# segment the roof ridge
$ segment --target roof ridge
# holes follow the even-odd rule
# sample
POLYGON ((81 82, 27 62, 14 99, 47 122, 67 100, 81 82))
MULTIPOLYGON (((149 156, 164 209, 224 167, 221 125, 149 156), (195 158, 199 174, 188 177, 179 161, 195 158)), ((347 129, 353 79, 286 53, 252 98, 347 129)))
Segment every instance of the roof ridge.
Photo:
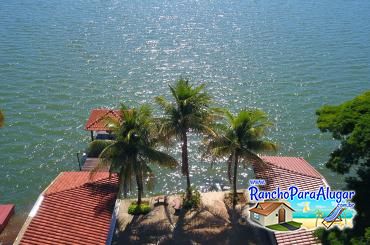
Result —
POLYGON ((277 168, 281 169, 297 174, 304 176, 310 177, 318 179, 322 179, 322 176, 316 169, 315 171, 321 176, 319 177, 320 176, 315 176, 307 174, 306 174, 296 171, 289 169, 279 166, 276 165, 270 162, 265 161, 266 164, 271 165, 277 168))
POLYGON ((68 191, 74 190, 77 189, 84 187, 85 187, 85 185, 100 181, 105 180, 111 178, 108 176, 106 177, 102 177, 97 179, 92 182, 86 182, 82 184, 78 185, 65 189, 58 191, 53 192, 51 193, 47 193, 47 192, 51 185, 46 190, 44 194, 43 194, 45 197, 50 196, 61 193, 68 191))
POLYGON ((103 109, 97 109, 100 110, 107 110, 105 114, 95 120, 89 125, 85 128, 91 127, 102 120, 105 116, 113 110, 111 109, 105 109, 101 108, 103 109))
POLYGON ((40 194, 41 195, 45 196, 45 194, 51 186, 55 183, 56 183, 57 179, 61 177, 59 176, 61 176, 66 172, 60 172, 49 184, 40 194))
MULTIPOLYGON (((319 175, 322 180, 324 178, 320 172, 305 159, 304 157, 300 156, 274 156, 262 155, 261 158, 266 157, 282 158, 286 158, 299 159, 303 161, 311 167, 313 171, 319 175)), ((296 173, 296 171, 280 167, 280 168, 284 169, 289 170, 296 173)), ((301 174, 307 176, 311 176, 306 174, 300 173, 301 174)), ((319 178, 319 177, 315 176, 312 176, 313 177, 319 178)), ((274 163, 270 163, 272 164, 275 166, 277 166, 273 164, 274 163)), ((268 163, 268 161, 265 161, 264 159, 264 161, 268 163)), ((277 167, 279 167, 278 165, 277 167)))

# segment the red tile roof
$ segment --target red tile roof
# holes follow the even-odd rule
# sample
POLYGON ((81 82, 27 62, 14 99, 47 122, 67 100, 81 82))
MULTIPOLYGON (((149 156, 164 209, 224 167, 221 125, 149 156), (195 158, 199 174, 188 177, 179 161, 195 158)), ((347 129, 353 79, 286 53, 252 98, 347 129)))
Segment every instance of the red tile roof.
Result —
POLYGON ((1 233, 7 224, 9 220, 14 213, 15 206, 12 204, 6 204, 4 205, 0 205, 0 233, 1 233))
POLYGON ((109 178, 109 174, 105 172, 98 172, 93 175, 85 174, 80 173, 82 172, 63 172, 59 174, 59 175, 44 192, 44 196, 46 196, 55 193, 80 187, 84 185, 84 184, 96 182, 103 179, 109 178))
POLYGON ((249 210, 251 212, 257 213, 262 215, 266 216, 270 214, 275 210, 281 205, 285 205, 285 206, 293 211, 294 211, 292 208, 285 203, 283 202, 260 202, 262 203, 258 203, 256 207, 249 210))
POLYGON ((104 131, 109 130, 108 124, 109 124, 108 120, 111 119, 119 121, 121 120, 121 113, 119 110, 105 109, 93 109, 87 121, 85 126, 85 130, 92 131, 104 131))
POLYGON ((56 179, 47 189, 44 193, 44 198, 35 216, 33 217, 20 240, 20 244, 101 244, 105 244, 108 234, 117 191, 117 178, 113 176, 110 180, 107 173, 97 173, 92 181, 89 177, 89 172, 66 172, 59 175, 56 179))
POLYGON ((277 167, 281 168, 304 175, 313 177, 322 178, 321 174, 310 165, 305 159, 298 157, 287 157, 267 156, 262 156, 261 158, 266 162, 267 162, 277 167))
POLYGON ((292 232, 275 233, 275 238, 278 245, 294 245, 298 244, 302 245, 306 245, 321 244, 319 240, 315 237, 312 231, 300 230, 292 232))
POLYGON ((292 185, 296 185, 299 189, 307 191, 315 191, 321 186, 325 186, 324 177, 320 174, 306 161, 302 158, 286 157, 261 157, 266 163, 265 168, 254 164, 254 169, 255 175, 257 179, 262 179, 266 180, 266 186, 260 186, 261 189, 268 190, 275 190, 278 186, 282 189, 286 189, 292 185))

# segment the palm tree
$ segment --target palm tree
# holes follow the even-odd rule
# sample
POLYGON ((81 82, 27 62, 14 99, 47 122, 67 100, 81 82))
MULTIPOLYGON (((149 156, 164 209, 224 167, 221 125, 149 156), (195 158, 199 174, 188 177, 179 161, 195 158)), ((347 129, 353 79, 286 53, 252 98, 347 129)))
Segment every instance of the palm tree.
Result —
POLYGON ((315 212, 316 218, 315 226, 317 227, 318 221, 319 218, 323 218, 323 211, 322 213, 321 209, 317 209, 315 212))
POLYGON ((183 79, 179 79, 174 86, 169 85, 174 101, 170 102, 161 96, 155 98, 156 102, 161 106, 164 111, 165 116, 162 118, 159 133, 163 135, 168 140, 175 138, 179 139, 182 143, 181 149, 182 153, 182 174, 186 176, 187 185, 186 198, 190 200, 191 194, 191 186, 189 174, 188 149, 188 133, 193 132, 198 134, 203 133, 209 133, 212 131, 210 126, 213 121, 213 118, 210 107, 211 102, 211 98, 205 91, 204 93, 205 84, 203 84, 196 86, 191 85, 188 80, 183 79))
POLYGON ((109 166, 110 173, 118 172, 119 178, 119 196, 123 191, 126 198, 128 188, 132 181, 132 177, 136 179, 138 195, 137 205, 140 205, 143 193, 144 181, 153 175, 152 171, 148 163, 156 163, 161 166, 170 167, 174 167, 178 164, 175 159, 167 154, 155 149, 157 142, 153 135, 154 123, 149 106, 143 105, 138 108, 128 109, 122 104, 121 111, 122 123, 115 122, 112 129, 116 137, 114 141, 101 152, 100 156, 101 160, 95 171, 103 167, 109 166))
POLYGON ((0 128, 4 126, 4 115, 2 111, 0 109, 0 128))
POLYGON ((240 163, 247 164, 252 162, 256 164, 264 164, 263 162, 256 153, 257 152, 269 150, 276 150, 276 145, 269 141, 263 139, 267 127, 271 126, 271 124, 268 120, 266 115, 263 111, 255 109, 243 109, 236 115, 234 115, 225 109, 225 116, 227 120, 227 124, 222 124, 218 125, 218 132, 216 136, 208 138, 206 144, 207 144, 206 153, 216 158, 227 158, 228 174, 228 178, 231 183, 232 180, 233 190, 233 209, 235 209, 237 198, 237 191, 236 187, 238 166, 240 163), (232 166, 233 168, 233 178, 232 175, 232 166))

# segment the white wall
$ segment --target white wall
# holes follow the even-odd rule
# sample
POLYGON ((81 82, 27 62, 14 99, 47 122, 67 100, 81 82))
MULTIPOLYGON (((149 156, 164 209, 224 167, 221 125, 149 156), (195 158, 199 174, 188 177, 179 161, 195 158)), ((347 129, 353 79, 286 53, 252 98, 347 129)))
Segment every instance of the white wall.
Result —
POLYGON ((265 217, 265 226, 269 225, 278 224, 278 215, 280 208, 286 209, 285 210, 285 222, 287 222, 292 221, 292 217, 293 211, 285 206, 286 205, 281 204, 278 208, 274 210, 271 214, 265 217))
POLYGON ((278 224, 278 215, 280 208, 286 209, 285 210, 285 222, 288 222, 293 220, 293 211, 285 206, 284 204, 281 204, 278 208, 274 210, 271 214, 267 216, 259 215, 259 220, 256 220, 254 217, 253 212, 250 212, 250 217, 253 221, 265 226, 271 225, 278 224))
POLYGON ((265 222, 265 216, 259 214, 259 218, 258 220, 254 218, 253 212, 250 212, 250 219, 257 223, 261 224, 262 226, 266 225, 264 224, 265 222))

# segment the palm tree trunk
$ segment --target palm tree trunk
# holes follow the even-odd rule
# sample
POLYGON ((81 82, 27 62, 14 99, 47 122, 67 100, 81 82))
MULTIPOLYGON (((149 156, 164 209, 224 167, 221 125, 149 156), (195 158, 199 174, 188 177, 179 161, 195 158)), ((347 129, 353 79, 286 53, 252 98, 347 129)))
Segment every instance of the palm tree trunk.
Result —
POLYGON ((128 189, 128 185, 125 183, 124 182, 123 189, 123 197, 126 198, 127 198, 128 189))
POLYGON ((138 197, 137 201, 137 205, 140 206, 142 201, 143 188, 142 181, 142 171, 140 162, 136 161, 136 157, 134 157, 133 161, 135 166, 137 167, 136 172, 135 170, 135 175, 137 186, 137 193, 138 197))
POLYGON ((234 171, 233 184, 233 210, 235 210, 235 208, 237 201, 237 177, 238 161, 238 156, 236 152, 234 152, 234 169, 233 173, 234 171))
POLYGON ((191 186, 189 173, 188 154, 188 150, 187 135, 185 129, 182 133, 182 142, 183 140, 182 149, 182 172, 185 176, 186 174, 187 183, 187 187, 186 191, 187 195, 187 199, 190 199, 191 197, 191 190, 190 188, 191 186))
POLYGON ((124 198, 127 198, 129 184, 130 184, 129 182, 130 180, 127 173, 125 171, 123 178, 124 178, 123 181, 123 192, 124 198))
POLYGON ((122 195, 123 192, 124 198, 128 197, 127 196, 127 193, 125 183, 124 184, 125 180, 124 176, 125 174, 125 173, 123 169, 122 168, 118 176, 119 180, 118 181, 119 185, 118 196, 119 199, 122 195))
POLYGON ((140 175, 139 173, 136 173, 136 179, 138 191, 138 196, 137 205, 139 206, 141 205, 142 193, 143 193, 142 186, 141 182, 140 175))

